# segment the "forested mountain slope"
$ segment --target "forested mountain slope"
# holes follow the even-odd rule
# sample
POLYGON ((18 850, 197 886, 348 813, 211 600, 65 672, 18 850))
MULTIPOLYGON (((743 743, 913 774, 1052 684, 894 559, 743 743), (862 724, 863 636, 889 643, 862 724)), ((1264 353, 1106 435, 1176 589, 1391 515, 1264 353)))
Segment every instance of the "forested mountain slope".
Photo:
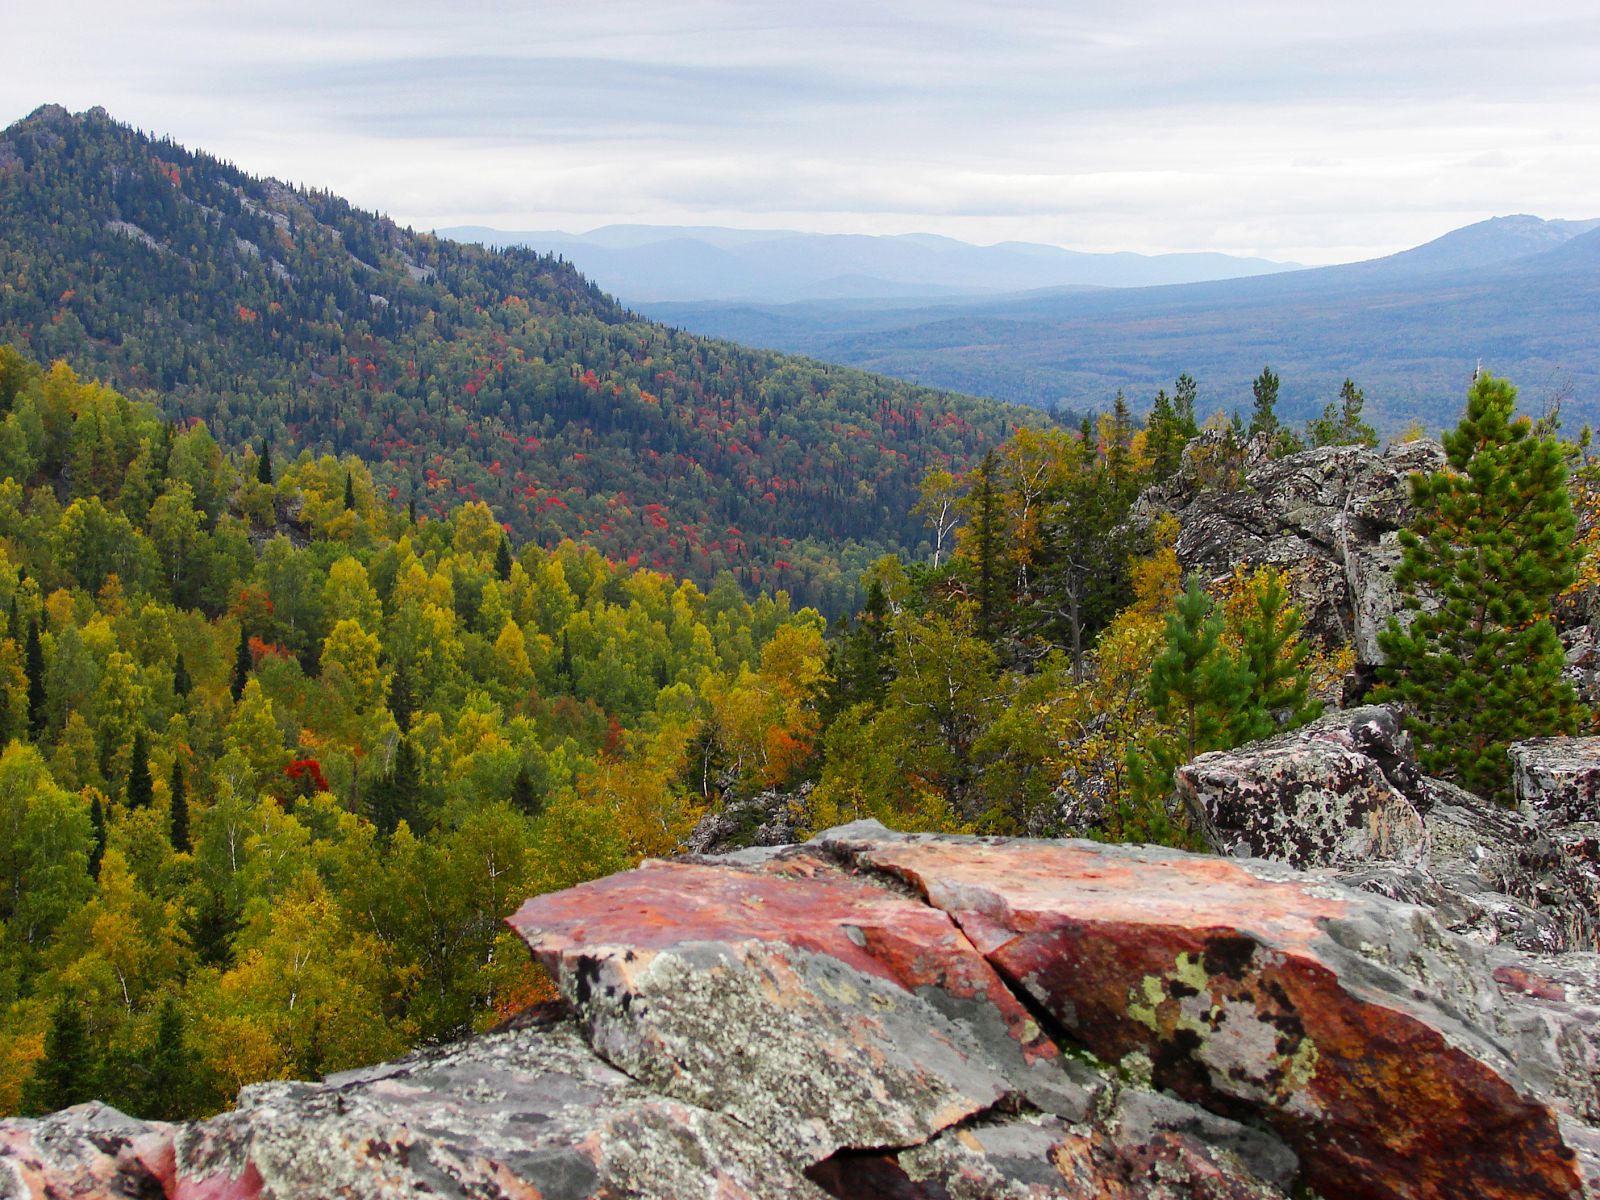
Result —
POLYGON ((352 452, 366 459, 391 497, 437 515, 461 500, 485 499, 520 538, 551 544, 572 535, 614 560, 661 567, 705 581, 730 568, 748 586, 780 586, 834 610, 848 605, 858 569, 878 553, 911 546, 921 536, 910 511, 917 481, 931 465, 961 466, 1011 429, 1014 411, 844 369, 686 335, 634 317, 555 257, 461 245, 399 227, 330 195, 254 178, 221 161, 144 135, 95 110, 75 116, 52 105, 0 133, 0 335, 44 358, 61 358, 130 390, 147 389, 173 416, 202 418, 225 445, 268 440, 280 450, 352 452))

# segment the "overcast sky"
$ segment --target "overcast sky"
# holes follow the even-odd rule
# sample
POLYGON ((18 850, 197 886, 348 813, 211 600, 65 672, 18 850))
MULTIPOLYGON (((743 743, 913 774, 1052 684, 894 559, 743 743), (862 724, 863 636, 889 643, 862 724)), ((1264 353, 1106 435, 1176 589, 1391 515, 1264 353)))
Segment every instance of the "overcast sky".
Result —
POLYGON ((1089 250, 1217 250, 1321 264, 1388 253, 1493 214, 1600 217, 1600 23, 1591 0, 1450 3, 1140 0, 984 4, 934 0, 744 0, 579 0, 515 3, 340 0, 208 3, 54 1, 9 6, 0 93, 0 125, 49 100, 76 110, 102 104, 117 118, 226 158, 250 171, 325 188, 421 228, 467 224, 578 231, 617 221, 872 233, 935 232, 983 243, 1017 238, 1089 250))

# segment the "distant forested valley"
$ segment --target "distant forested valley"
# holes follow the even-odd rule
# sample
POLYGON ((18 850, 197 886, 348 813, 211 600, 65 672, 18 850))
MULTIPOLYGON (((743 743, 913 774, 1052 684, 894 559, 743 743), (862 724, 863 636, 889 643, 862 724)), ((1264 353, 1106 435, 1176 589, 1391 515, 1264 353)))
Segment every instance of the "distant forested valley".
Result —
POLYGON ((843 368, 683 334, 632 316, 561 261, 520 250, 488 251, 405 230, 330 195, 255 179, 214 158, 141 135, 96 110, 76 117, 48 107, 0 135, 0 334, 42 359, 62 359, 156 402, 175 420, 203 419, 220 442, 360 455, 390 498, 436 516, 471 499, 486 501, 521 540, 579 539, 613 561, 667 569, 708 584, 725 568, 749 589, 780 587, 832 613, 851 606, 860 569, 881 553, 914 548, 921 533, 908 517, 917 481, 930 467, 964 468, 1028 414, 843 368))

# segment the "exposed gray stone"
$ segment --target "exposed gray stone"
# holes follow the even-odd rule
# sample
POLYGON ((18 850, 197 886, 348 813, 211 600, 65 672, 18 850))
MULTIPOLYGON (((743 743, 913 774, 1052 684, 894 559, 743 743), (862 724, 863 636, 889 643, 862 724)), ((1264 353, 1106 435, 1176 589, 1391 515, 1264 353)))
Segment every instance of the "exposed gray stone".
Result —
POLYGON ((1426 840, 1421 818, 1412 802, 1391 782, 1390 775, 1420 788, 1392 712, 1378 707, 1341 714, 1296 731, 1230 751, 1205 754, 1177 770, 1178 795, 1207 843, 1220 854, 1267 858, 1301 868, 1361 866, 1380 860, 1416 867, 1424 860, 1426 840), (1378 757, 1387 760, 1387 774, 1378 757))
POLYGON ((1149 520, 1162 510, 1175 514, 1181 526, 1175 550, 1183 567, 1217 579, 1230 573, 1237 564, 1277 566, 1286 573, 1292 597, 1301 609, 1307 634, 1328 644, 1351 643, 1361 664, 1382 662, 1376 636, 1392 615, 1404 616, 1392 578, 1399 561, 1398 531, 1410 521, 1409 476, 1440 469, 1444 453, 1437 443, 1421 440, 1378 451, 1352 446, 1319 448, 1269 460, 1255 441, 1239 453, 1240 480, 1212 466, 1225 455, 1225 435, 1212 432, 1191 443, 1176 477, 1145 492, 1134 505, 1134 519, 1149 520))
POLYGON ((1546 737, 1513 743, 1509 748, 1513 771, 1513 790, 1520 804, 1549 822, 1600 822, 1600 737, 1546 737))

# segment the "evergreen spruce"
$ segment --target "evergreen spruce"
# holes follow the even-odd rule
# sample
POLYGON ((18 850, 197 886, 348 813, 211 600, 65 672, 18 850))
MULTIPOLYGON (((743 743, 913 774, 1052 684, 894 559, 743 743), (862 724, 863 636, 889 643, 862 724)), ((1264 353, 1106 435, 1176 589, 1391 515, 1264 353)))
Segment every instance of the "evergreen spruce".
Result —
POLYGON ((267 439, 263 438, 260 444, 257 463, 257 482, 269 485, 273 483, 273 472, 271 460, 270 445, 267 439))
POLYGON ((189 853, 192 848, 189 824, 189 813, 187 797, 187 785, 181 757, 174 756, 170 778, 170 843, 177 853, 189 853))
POLYGON ((130 810, 148 808, 153 800, 153 782, 149 767, 147 739, 144 729, 135 732, 130 754, 130 761, 125 783, 124 802, 130 810))
POLYGON ((1153 712, 1163 722, 1176 727, 1181 757, 1173 767, 1210 750, 1233 745, 1263 733, 1263 711, 1253 695, 1255 682, 1249 670, 1226 650, 1221 641, 1225 620, 1196 579, 1192 579, 1166 623, 1164 649, 1150 669, 1149 694, 1153 712))
POLYGON ((989 450, 978 469, 974 495, 974 513, 972 521, 977 569, 978 634, 986 641, 991 641, 996 637, 1000 603, 1000 567, 1002 528, 1001 501, 994 482, 995 453, 989 450))
POLYGON ((544 809, 544 796, 542 791, 536 787, 527 764, 523 761, 513 779, 510 799, 513 807, 531 819, 539 818, 544 809))
POLYGON ((1553 437, 1540 434, 1526 417, 1513 418, 1516 391, 1508 382, 1483 374, 1473 383, 1462 422, 1444 437, 1446 469, 1411 479, 1412 527, 1401 532, 1403 559, 1395 577, 1410 626, 1393 619, 1378 640, 1385 657, 1377 696, 1404 703, 1424 769, 1481 795, 1510 802, 1509 743, 1531 737, 1574 733, 1584 712, 1563 673, 1564 651, 1549 616, 1555 599, 1574 579, 1579 556, 1562 449, 1553 437))
POLYGON ((98 1063, 83 1013, 76 999, 66 994, 56 1003, 44 1042, 44 1053, 35 1065, 33 1073, 23 1085, 20 1100, 22 1113, 29 1115, 43 1115, 94 1099, 98 1090, 98 1063))
POLYGON ((184 1028, 182 1012, 175 998, 169 994, 164 996, 158 1011, 154 1040, 143 1062, 143 1077, 137 1090, 135 1113, 143 1119, 176 1120, 188 1114, 188 1097, 193 1088, 194 1067, 184 1028))
POLYGON ((1270 366, 1264 366, 1262 371, 1252 383, 1253 405, 1248 431, 1251 436, 1264 433, 1276 439, 1281 425, 1275 411, 1280 383, 1279 376, 1271 370, 1270 366))
POLYGON ((1146 422, 1147 440, 1153 477, 1158 481, 1170 478, 1178 469, 1186 441, 1180 439, 1180 429, 1174 408, 1166 391, 1163 387, 1157 392, 1150 416, 1146 422))
POLYGON ((93 841, 89 856, 88 869, 90 877, 97 879, 107 844, 107 832, 104 808, 99 791, 94 789, 91 794, 90 817, 93 841))
POLYGON ((1176 380, 1173 399, 1174 414, 1180 428, 1184 433, 1185 441, 1191 440, 1200 433, 1196 415, 1197 384, 1193 377, 1186 372, 1180 374, 1176 380))
POLYGON ((194 908, 185 923, 186 932, 200 962, 207 966, 225 970, 235 964, 233 938, 242 927, 242 919, 237 909, 222 892, 207 889, 204 903, 194 908))
POLYGON ((1346 445, 1376 446, 1378 439, 1376 431, 1360 417, 1364 406, 1364 392, 1347 376, 1342 386, 1338 405, 1329 403, 1319 418, 1313 419, 1308 426, 1308 436, 1313 446, 1346 445))
POLYGON ((380 834, 386 837, 392 834, 403 819, 414 832, 422 832, 420 825, 422 782, 420 760, 408 739, 401 737, 391 771, 373 790, 371 809, 372 819, 380 834))
POLYGON ((241 622, 234 666, 230 686, 230 693, 235 705, 240 701, 251 673, 253 662, 246 626, 241 622))
POLYGON ((1240 661, 1251 681, 1251 706, 1271 718, 1263 734, 1274 728, 1293 729, 1314 719, 1321 714, 1321 702, 1308 697, 1310 678, 1305 666, 1310 647, 1300 639, 1301 613, 1291 604, 1278 572, 1271 571, 1253 596, 1252 604, 1239 629, 1241 644, 1240 661))
POLYGON ((352 512, 355 508, 355 496, 353 482, 353 473, 347 469, 345 478, 343 502, 345 510, 352 512))
POLYGON ((508 538, 503 536, 497 548, 494 564, 495 576, 503 582, 509 581, 511 577, 512 557, 508 538))
POLYGON ((192 690, 192 681, 187 669, 184 656, 181 651, 175 656, 172 679, 173 694, 180 700, 187 698, 192 690))
POLYGON ((569 690, 575 689, 575 669, 568 631, 563 627, 561 646, 561 654, 559 664, 559 674, 569 690))
POLYGON ((410 685, 408 672, 402 667, 394 670, 391 678, 388 696, 388 707, 402 735, 409 732, 415 709, 415 699, 410 685))
POLYGON ((38 619, 30 618, 24 663, 27 688, 28 714, 28 727, 30 735, 36 741, 42 737, 47 723, 45 678, 45 668, 38 619))

